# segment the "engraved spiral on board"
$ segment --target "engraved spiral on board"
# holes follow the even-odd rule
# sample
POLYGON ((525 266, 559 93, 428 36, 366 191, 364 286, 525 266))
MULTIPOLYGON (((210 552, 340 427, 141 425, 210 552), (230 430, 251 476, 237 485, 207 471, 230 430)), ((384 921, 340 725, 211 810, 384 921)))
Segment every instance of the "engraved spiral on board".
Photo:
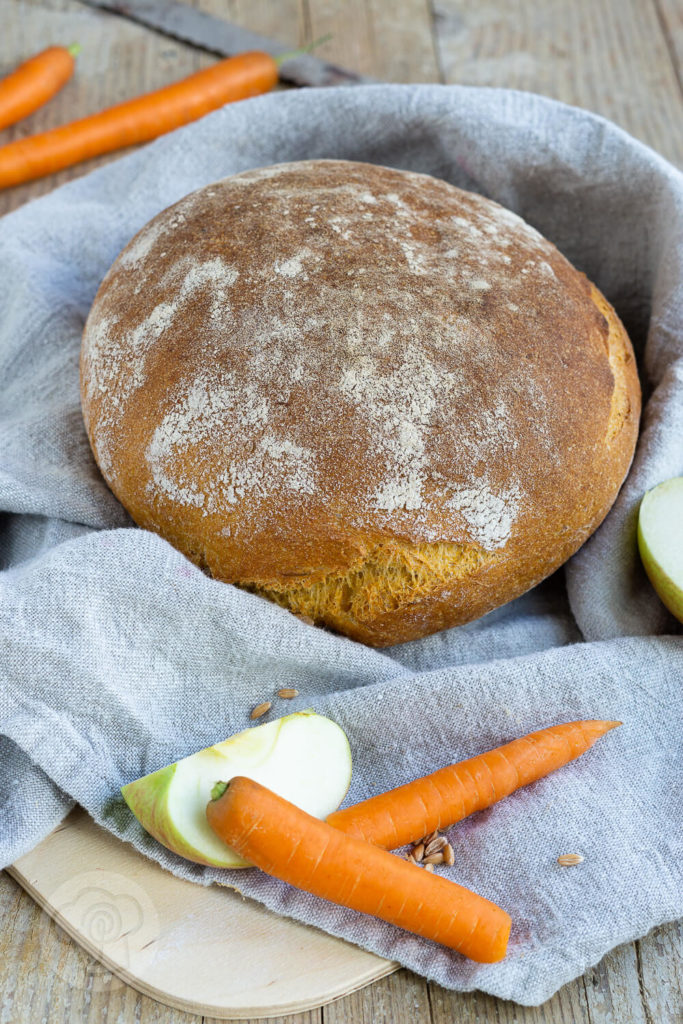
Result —
POLYGON ((55 973, 72 988, 94 991, 112 990, 125 984, 116 974, 137 974, 154 955, 155 941, 160 933, 159 915, 151 899, 144 889, 129 878, 116 872, 97 870, 76 874, 50 894, 48 903, 54 914, 54 920, 43 914, 40 925, 40 941, 46 958, 53 961, 55 973), (88 952, 87 956, 73 948, 72 938, 88 952), (52 953, 56 944, 62 947, 52 953))
POLYGON ((106 946, 119 941, 125 934, 132 937, 142 924, 143 913, 138 900, 127 894, 112 895, 107 889, 96 887, 87 887, 80 892, 74 904, 74 908, 79 915, 82 932, 98 950, 104 950, 106 946))

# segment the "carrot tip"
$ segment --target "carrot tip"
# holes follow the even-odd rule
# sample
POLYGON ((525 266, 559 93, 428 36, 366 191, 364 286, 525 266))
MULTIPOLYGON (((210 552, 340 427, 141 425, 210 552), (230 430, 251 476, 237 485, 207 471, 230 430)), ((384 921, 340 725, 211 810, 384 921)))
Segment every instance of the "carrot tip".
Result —
POLYGON ((613 729, 622 725, 622 721, 610 720, 599 720, 587 720, 583 727, 586 731, 586 738, 593 737, 589 742, 589 747, 597 740, 613 729))
POLYGON ((67 48, 67 52, 73 57, 77 57, 80 53, 82 49, 81 45, 78 43, 73 43, 67 48))

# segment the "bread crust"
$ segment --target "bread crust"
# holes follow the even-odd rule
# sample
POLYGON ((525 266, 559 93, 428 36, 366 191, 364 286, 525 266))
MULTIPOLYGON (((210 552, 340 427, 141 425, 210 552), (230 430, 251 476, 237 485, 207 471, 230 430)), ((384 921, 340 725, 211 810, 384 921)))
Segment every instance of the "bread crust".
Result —
POLYGON ((84 331, 81 359, 82 410, 93 452, 107 483, 140 526, 157 532, 217 579, 237 584, 364 643, 384 647, 469 621, 514 598, 551 573, 579 548, 608 512, 631 463, 637 435, 641 396, 632 349, 624 328, 604 296, 535 230, 497 204, 424 175, 344 161, 308 161, 245 172, 192 194, 151 221, 122 252, 99 289, 84 331))

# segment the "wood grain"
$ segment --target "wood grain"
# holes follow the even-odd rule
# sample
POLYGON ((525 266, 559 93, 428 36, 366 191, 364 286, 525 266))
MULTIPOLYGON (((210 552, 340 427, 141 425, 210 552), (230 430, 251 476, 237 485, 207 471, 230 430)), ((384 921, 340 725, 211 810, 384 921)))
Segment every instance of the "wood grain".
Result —
POLYGON ((307 35, 303 4, 304 0, 279 0, 275 3, 270 0, 189 0, 188 5, 207 13, 216 15, 226 20, 295 48, 305 45, 311 41, 307 35))
POLYGON ((432 29, 432 15, 428 0, 401 0, 399 16, 395 5, 385 0, 350 0, 346 4, 336 0, 306 0, 306 17, 312 41, 330 34, 330 40, 316 50, 320 56, 353 69, 382 81, 403 82, 438 81, 440 77, 435 42, 432 29))
POLYGON ((62 931, 6 873, 1 872, 0 880, 0 1024, 32 1024, 39 1021, 49 1024, 80 1022, 84 1024, 99 1024, 103 1021, 134 1021, 145 1024, 200 1024, 202 1017, 172 1010, 124 985, 68 938, 62 931))
MULTIPOLYGON (((514 5, 488 0, 473 5, 466 0, 435 0, 434 8, 439 54, 446 81, 472 85, 505 87, 533 91, 594 111, 608 117, 679 165, 683 165, 683 103, 678 74, 671 58, 671 50, 654 0, 572 0, 518 0, 514 5)), ((679 31, 680 7, 678 0, 661 0, 675 9, 669 15, 672 36, 679 31)))
POLYGON ((227 886, 200 886, 173 877, 149 859, 96 825, 82 809, 76 809, 45 839, 7 870, 76 942, 124 982, 174 1008, 224 1019, 302 1012, 357 989, 397 969, 396 964, 319 930, 273 913, 227 886))
POLYGON ((679 0, 653 0, 655 9, 660 22, 660 26, 669 51, 670 58, 675 70, 681 96, 683 96, 683 3, 679 0))
POLYGON ((378 1024, 383 1021, 389 1024, 426 1024, 430 1019, 430 1006, 428 988, 425 981, 410 972, 404 970, 380 980, 369 987, 323 1007, 323 1024, 378 1024))
MULTIPOLYGON (((297 47, 331 31, 334 37, 318 51, 325 57, 387 81, 444 81, 528 89, 591 109, 609 117, 677 163, 683 163, 683 7, 680 0, 520 0, 511 5, 503 0, 434 0, 433 9, 426 0, 208 0, 192 0, 195 5, 297 47)), ((679 1024, 683 1016, 683 935, 679 924, 661 927, 639 942, 620 947, 540 1008, 524 1008, 477 993, 451 993, 403 970, 323 1009, 271 1020, 284 1024, 484 1024, 679 1024)), ((92 11, 74 0, 2 0, 0 75, 45 44, 79 41, 83 47, 76 76, 48 106, 0 136, 0 142, 45 129, 174 80, 210 62, 214 58, 113 16, 92 11)), ((165 1007, 120 982, 73 943, 10 877, 0 872, 0 1024, 137 1022, 141 1024, 199 1024, 201 1017, 165 1007)), ((113 158, 112 154, 38 182, 0 193, 0 215, 113 158)))
POLYGON ((561 1022, 568 1024, 591 1024, 583 986, 577 981, 566 986, 541 1007, 525 1007, 495 999, 480 992, 464 994, 447 992, 432 985, 432 1024, 451 1024, 454 1020, 461 1024, 478 1024, 483 1021, 504 1024, 553 1024, 561 1022))
MULTIPOLYGON (((402 970, 322 1009, 271 1019, 272 1024, 425 1024, 602 1024, 679 1024, 683 1013, 683 932, 677 923, 657 929, 638 943, 618 948, 582 978, 566 986, 542 1007, 525 1008, 478 993, 452 993, 402 970), (636 946, 641 950, 642 1000, 638 973, 633 966, 636 946)), ((75 1024, 101 1024, 113 1021, 161 1024, 220 1024, 217 1020, 170 1009, 124 985, 74 944, 6 873, 1 872, 0 885, 0 1024, 75 1024)))
POLYGON ((641 994, 646 1011, 647 1024, 659 1024, 660 1021, 671 1022, 683 1020, 683 922, 679 921, 653 931, 649 936, 635 943, 637 968, 641 994))
POLYGON ((600 963, 585 974, 583 981, 591 1021, 624 1021, 630 1024, 647 1024, 647 1010, 642 998, 638 974, 636 943, 631 943, 615 950, 600 963))

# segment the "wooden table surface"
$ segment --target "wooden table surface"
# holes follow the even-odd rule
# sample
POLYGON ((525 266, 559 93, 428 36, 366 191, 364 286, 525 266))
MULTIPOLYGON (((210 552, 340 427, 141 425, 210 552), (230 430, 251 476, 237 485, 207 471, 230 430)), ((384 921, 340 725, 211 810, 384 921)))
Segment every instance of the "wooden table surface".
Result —
MULTIPOLYGON (((517 88, 541 93, 603 114, 683 167, 683 0, 345 0, 195 0, 193 5, 297 47, 331 32, 332 39, 318 49, 321 55, 382 80, 397 82, 431 81, 517 88)), ((490 1022, 513 1024, 677 1024, 683 1021, 683 929, 676 923, 658 928, 642 940, 618 948, 540 1008, 524 1008, 477 993, 452 993, 403 970, 324 1008, 280 1019, 290 1024, 432 1024, 490 1022)), ((212 62, 216 58, 115 16, 97 12, 75 0, 0 0, 0 74, 47 44, 79 42, 83 48, 74 80, 47 106, 17 126, 0 133, 0 142, 45 129, 177 79, 212 62)), ((0 1024, 97 1024, 133 1021, 143 1024, 199 1024, 201 1017, 166 1008, 130 988, 104 970, 61 932, 7 874, 0 872, 0 1024)), ((111 158, 106 156, 42 181, 0 193, 0 215, 111 158)))

